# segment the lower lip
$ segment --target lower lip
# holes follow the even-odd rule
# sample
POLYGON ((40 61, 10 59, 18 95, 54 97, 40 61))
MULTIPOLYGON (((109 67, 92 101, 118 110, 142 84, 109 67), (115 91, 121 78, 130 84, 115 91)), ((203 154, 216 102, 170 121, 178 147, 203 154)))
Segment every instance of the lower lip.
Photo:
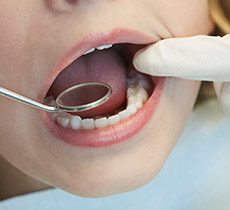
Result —
POLYGON ((162 94, 165 81, 165 78, 156 77, 152 77, 155 86, 154 90, 152 94, 148 100, 141 109, 136 112, 135 114, 128 118, 115 125, 105 128, 96 129, 90 130, 75 130, 68 128, 63 128, 58 125, 54 122, 53 122, 48 113, 41 112, 42 118, 47 125, 49 130, 57 139, 62 141, 70 145, 78 147, 82 147, 99 148, 121 143, 128 140, 140 131, 148 122, 152 117, 156 110, 157 106, 162 94))

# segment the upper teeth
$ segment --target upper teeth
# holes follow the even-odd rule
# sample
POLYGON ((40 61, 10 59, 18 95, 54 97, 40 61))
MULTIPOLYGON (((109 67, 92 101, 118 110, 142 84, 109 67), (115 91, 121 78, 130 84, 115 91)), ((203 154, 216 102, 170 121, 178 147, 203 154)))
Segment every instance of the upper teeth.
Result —
POLYGON ((110 44, 107 44, 109 45, 104 45, 94 48, 93 48, 89 50, 82 55, 84 55, 88 54, 94 51, 95 49, 100 50, 108 49, 112 47, 114 45, 110 44))
POLYGON ((103 45, 96 48, 96 49, 100 50, 112 48, 111 47, 114 45, 110 44, 108 45, 103 45))

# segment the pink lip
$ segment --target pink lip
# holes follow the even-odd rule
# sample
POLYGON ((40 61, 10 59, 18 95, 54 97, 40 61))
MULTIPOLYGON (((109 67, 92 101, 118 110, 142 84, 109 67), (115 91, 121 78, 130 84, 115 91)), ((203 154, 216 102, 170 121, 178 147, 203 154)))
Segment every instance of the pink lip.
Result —
MULTIPOLYGON (((129 118, 120 122, 120 123, 110 127, 90 130, 74 130, 67 128, 63 128, 53 122, 47 112, 40 111, 43 120, 48 127, 51 133, 58 139, 63 141, 68 144, 75 146, 88 147, 102 147, 120 143, 130 138, 140 131, 146 124, 150 119, 155 111, 158 103, 160 99, 161 94, 163 90, 165 78, 156 78, 152 77, 155 85, 155 88, 150 98, 140 110, 135 114, 129 118)), ((56 77, 62 70, 85 52, 92 48, 102 45, 107 44, 125 43, 142 44, 149 44, 154 42, 155 40, 140 33, 136 31, 118 28, 115 28, 112 32, 108 33, 101 33, 95 34, 88 36, 79 42, 70 50, 52 71, 50 75, 46 84, 44 85, 42 93, 40 97, 42 101, 43 100, 49 88, 56 77)))

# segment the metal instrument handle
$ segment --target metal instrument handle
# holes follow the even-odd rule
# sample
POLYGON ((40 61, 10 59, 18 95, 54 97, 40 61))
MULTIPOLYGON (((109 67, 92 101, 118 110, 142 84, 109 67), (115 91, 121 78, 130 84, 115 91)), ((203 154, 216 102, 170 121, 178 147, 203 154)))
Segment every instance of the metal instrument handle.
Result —
POLYGON ((25 104, 44 111, 49 112, 56 112, 63 111, 60 108, 43 104, 43 103, 38 102, 32 99, 19 94, 10 90, 6 89, 2 87, 0 87, 0 95, 1 95, 14 100, 25 104))

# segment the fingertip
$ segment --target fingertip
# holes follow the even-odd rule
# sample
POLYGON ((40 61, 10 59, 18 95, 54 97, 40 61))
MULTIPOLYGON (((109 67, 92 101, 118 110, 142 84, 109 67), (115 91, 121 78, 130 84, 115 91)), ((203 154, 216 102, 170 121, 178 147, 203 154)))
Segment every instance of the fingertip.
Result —
POLYGON ((154 64, 154 59, 152 46, 148 46, 148 47, 142 49, 135 53, 133 60, 133 64, 136 69, 137 70, 143 73, 148 74, 153 76, 154 72, 153 72, 155 68, 152 67, 156 64, 154 64))
POLYGON ((142 70, 144 67, 144 60, 143 62, 144 57, 143 52, 144 54, 144 49, 140 49, 142 50, 137 51, 134 56, 133 59, 133 65, 136 69, 137 70, 142 71, 142 70))

